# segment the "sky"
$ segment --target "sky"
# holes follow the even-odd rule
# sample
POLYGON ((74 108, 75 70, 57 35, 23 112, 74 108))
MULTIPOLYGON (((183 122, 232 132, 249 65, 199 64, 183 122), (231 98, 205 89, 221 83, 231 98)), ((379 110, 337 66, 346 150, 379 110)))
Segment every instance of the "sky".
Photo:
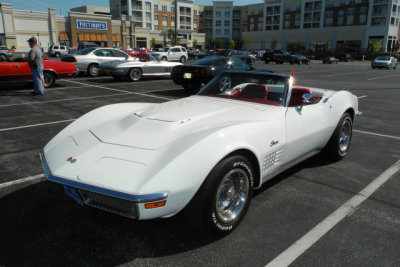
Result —
MULTIPOLYGON (((56 14, 67 16, 70 8, 88 5, 96 6, 109 7, 109 0, 0 0, 0 3, 9 3, 14 5, 14 9, 26 10, 41 11, 48 11, 48 7, 56 8, 56 14)), ((236 0, 233 5, 244 5, 256 3, 262 3, 264 0, 236 0)), ((195 3, 201 5, 212 5, 212 0, 195 0, 195 3)))

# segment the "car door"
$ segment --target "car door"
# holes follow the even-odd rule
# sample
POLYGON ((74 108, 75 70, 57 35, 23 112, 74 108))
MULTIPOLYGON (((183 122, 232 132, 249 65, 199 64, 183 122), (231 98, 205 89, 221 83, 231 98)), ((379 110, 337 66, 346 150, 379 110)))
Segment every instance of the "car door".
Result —
POLYGON ((322 147, 322 146, 330 136, 332 128, 328 126, 333 122, 326 121, 331 117, 329 116, 330 104, 328 103, 322 105, 316 104, 306 105, 301 108, 297 107, 288 107, 286 114, 286 129, 287 141, 285 159, 286 162, 291 162, 294 160, 322 147))
POLYGON ((171 48, 169 54, 168 59, 169 57, 169 60, 178 60, 181 58, 179 58, 181 50, 178 48, 171 48))
POLYGON ((113 49, 112 51, 111 49, 112 56, 112 60, 115 61, 122 61, 127 59, 128 57, 128 55, 123 52, 119 50, 113 49))
POLYGON ((112 61, 113 60, 112 53, 110 49, 99 49, 95 51, 93 53, 96 57, 95 61, 100 64, 104 62, 112 61))
MULTIPOLYGON (((20 62, 0 62, 0 80, 3 81, 11 81, 15 80, 20 79, 22 78, 22 74, 21 69, 20 62)), ((31 76, 32 78, 32 73, 31 76)))

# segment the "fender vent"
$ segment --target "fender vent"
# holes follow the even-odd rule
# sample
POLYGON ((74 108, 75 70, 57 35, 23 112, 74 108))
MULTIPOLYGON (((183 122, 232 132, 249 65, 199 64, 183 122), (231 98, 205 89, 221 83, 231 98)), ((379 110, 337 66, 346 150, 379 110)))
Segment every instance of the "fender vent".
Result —
POLYGON ((264 159, 263 166, 263 172, 265 172, 273 167, 282 160, 283 149, 281 149, 279 150, 267 155, 264 159))

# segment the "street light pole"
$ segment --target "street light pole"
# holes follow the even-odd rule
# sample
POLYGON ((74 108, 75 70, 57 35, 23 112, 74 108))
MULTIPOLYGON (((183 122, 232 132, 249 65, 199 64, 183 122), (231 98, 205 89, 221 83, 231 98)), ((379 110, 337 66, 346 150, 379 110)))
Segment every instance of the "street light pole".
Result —
POLYGON ((174 45, 177 45, 177 0, 175 0, 175 25, 174 40, 174 45))

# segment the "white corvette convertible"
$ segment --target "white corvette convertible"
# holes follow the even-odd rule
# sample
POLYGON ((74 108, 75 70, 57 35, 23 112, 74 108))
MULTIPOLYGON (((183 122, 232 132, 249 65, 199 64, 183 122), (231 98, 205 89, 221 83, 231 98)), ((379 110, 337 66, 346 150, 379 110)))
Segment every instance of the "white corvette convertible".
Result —
POLYGON ((127 217, 141 220, 172 216, 183 210, 187 211, 190 219, 207 231, 219 235, 230 233, 240 222, 248 209, 254 189, 284 170, 321 151, 336 161, 348 154, 355 117, 358 112, 358 102, 356 96, 346 91, 334 91, 310 88, 293 87, 293 78, 288 75, 252 72, 226 72, 220 74, 200 91, 197 95, 160 104, 146 103, 124 103, 105 106, 92 111, 73 122, 52 139, 40 153, 45 173, 49 180, 63 185, 66 193, 82 205, 87 205, 127 217))

